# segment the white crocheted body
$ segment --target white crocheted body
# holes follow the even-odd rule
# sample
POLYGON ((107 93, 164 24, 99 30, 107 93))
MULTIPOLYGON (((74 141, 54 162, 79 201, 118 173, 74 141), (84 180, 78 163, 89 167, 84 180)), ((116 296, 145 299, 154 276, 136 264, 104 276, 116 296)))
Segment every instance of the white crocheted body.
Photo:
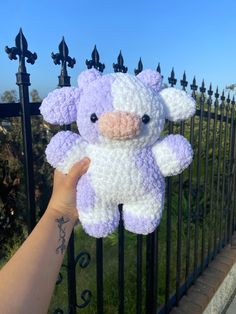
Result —
MULTIPOLYGON (((144 187, 144 181, 147 180, 142 172, 142 168, 138 168, 135 162, 139 159, 137 155, 139 151, 132 149, 111 149, 103 146, 91 145, 82 145, 82 151, 81 148, 81 143, 77 142, 66 155, 64 160, 58 164, 57 169, 67 174, 71 167, 84 156, 88 156, 91 161, 88 173, 97 196, 102 199, 107 201, 109 200, 114 201, 118 204, 120 203, 136 201, 137 199, 141 199, 148 193, 153 191, 153 186, 147 187, 147 183, 144 187)), ((152 167, 152 177, 156 180, 161 176, 160 171, 156 165, 156 169, 152 167)), ((151 160, 148 160, 148 156, 144 156, 147 157, 142 161, 150 166, 151 160)), ((149 153, 151 157, 151 151, 149 148, 149 153)))
MULTIPOLYGON (((115 201, 117 204, 136 201, 145 197, 146 193, 152 192, 154 186, 149 186, 149 189, 144 187, 144 179, 141 169, 138 169, 135 163, 135 156, 137 151, 129 149, 109 149, 97 147, 93 145, 89 145, 86 150, 87 154, 92 161, 90 165, 89 171, 92 183, 97 195, 102 199, 115 201)), ((153 175, 157 178, 159 173, 157 168, 153 170, 153 175)), ((144 162, 148 163, 148 158, 144 162)))

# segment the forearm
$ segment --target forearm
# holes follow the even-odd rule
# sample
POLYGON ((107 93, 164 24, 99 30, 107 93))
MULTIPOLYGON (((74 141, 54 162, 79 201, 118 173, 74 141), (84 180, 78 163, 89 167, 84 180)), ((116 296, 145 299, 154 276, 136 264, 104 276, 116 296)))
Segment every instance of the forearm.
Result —
POLYGON ((59 270, 61 266, 71 233, 76 220, 75 216, 62 215, 54 210, 47 209, 44 215, 30 235, 24 243, 8 263, 4 266, 0 272, 0 313, 18 314, 47 313, 48 308, 59 270), (9 299, 13 296, 10 303, 9 299))

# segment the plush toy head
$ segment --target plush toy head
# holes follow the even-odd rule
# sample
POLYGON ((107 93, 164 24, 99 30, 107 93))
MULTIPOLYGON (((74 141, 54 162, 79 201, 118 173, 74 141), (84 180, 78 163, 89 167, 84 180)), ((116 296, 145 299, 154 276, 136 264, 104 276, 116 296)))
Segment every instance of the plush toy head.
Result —
MULTIPOLYGON (((179 103, 178 99, 174 100, 176 104, 171 106, 169 101, 166 102, 160 94, 162 82, 162 77, 158 72, 150 70, 145 70, 136 76, 120 73, 103 75, 95 69, 91 69, 81 73, 78 78, 78 88, 65 87, 51 92, 41 108, 41 112, 47 121, 56 124, 68 124, 76 121, 80 133, 84 140, 90 143, 104 144, 121 147, 144 147, 148 145, 152 145, 159 137, 164 126, 165 118, 175 121, 184 119, 192 114, 195 109, 191 104, 192 101, 189 96, 189 102, 179 103)), ((167 97, 171 98, 175 97, 174 88, 172 92, 170 87, 167 97)))
POLYGON ((176 121, 187 119, 195 113, 195 102, 186 92, 172 88, 161 89, 162 79, 160 73, 150 70, 145 70, 136 76, 120 73, 102 75, 95 68, 81 73, 78 78, 78 87, 65 87, 51 92, 44 100, 40 109, 45 120, 51 123, 61 125, 76 122, 79 130, 80 135, 67 131, 60 132, 53 137, 46 150, 47 159, 51 165, 64 173, 68 173, 69 169, 84 156, 88 156, 91 161, 88 171, 79 181, 77 187, 77 206, 81 223, 88 234, 97 237, 103 237, 113 232, 119 223, 120 215, 118 209, 118 204, 123 204, 122 218, 126 229, 139 234, 147 234, 155 230, 160 221, 164 202, 164 177, 181 173, 190 163, 192 159, 192 147, 182 135, 170 135, 162 139, 158 139, 164 126, 165 119, 176 121))

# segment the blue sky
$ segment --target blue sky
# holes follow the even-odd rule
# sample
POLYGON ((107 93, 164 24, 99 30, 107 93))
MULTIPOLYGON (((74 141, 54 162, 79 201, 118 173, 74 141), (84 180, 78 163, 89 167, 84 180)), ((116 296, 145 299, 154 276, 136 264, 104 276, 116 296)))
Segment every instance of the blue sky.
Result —
POLYGON ((0 86, 0 93, 7 89, 17 89, 15 82, 15 75, 19 62, 9 60, 3 48, 7 45, 11 47, 15 45, 15 38, 21 26, 28 43, 29 50, 38 54, 38 59, 34 65, 27 65, 27 69, 31 76, 31 88, 36 88, 42 97, 57 86, 60 66, 55 66, 51 58, 51 52, 58 53, 58 47, 63 35, 70 50, 70 57, 75 57, 77 62, 73 70, 69 68, 72 85, 76 85, 77 74, 85 68, 84 60, 90 58, 93 47, 96 43, 102 61, 106 64, 105 73, 113 71, 112 63, 116 61, 120 48, 124 56, 125 64, 132 73, 141 55, 145 68, 156 68, 159 61, 160 62, 165 81, 174 65, 177 79, 179 79, 185 69, 188 79, 192 81, 194 74, 199 84, 204 77, 207 87, 211 81, 214 86, 219 85, 220 89, 231 83, 236 83, 236 0, 200 0, 196 1, 186 0, 165 0, 161 1, 147 0, 125 0, 114 1, 102 0, 98 1, 74 0, 66 1, 28 1, 24 0, 18 1, 12 0, 1 4, 0 15, 0 71, 1 75, 0 86))

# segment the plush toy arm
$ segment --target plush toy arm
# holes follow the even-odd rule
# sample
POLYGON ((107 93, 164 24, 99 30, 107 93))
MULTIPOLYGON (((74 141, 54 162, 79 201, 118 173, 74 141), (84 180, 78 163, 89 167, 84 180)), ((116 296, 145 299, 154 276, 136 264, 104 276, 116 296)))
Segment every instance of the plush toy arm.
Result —
POLYGON ((70 131, 62 131, 53 136, 45 151, 47 160, 51 165, 55 168, 66 174, 68 173, 70 169, 74 164, 85 156, 85 150, 86 142, 83 141, 79 135, 70 131))
POLYGON ((186 168, 187 168, 192 161, 193 157, 193 152, 192 148, 190 144, 183 136, 179 135, 170 135, 161 139, 153 146, 152 150, 156 161, 159 168, 161 172, 164 177, 176 175, 182 172, 186 168))

